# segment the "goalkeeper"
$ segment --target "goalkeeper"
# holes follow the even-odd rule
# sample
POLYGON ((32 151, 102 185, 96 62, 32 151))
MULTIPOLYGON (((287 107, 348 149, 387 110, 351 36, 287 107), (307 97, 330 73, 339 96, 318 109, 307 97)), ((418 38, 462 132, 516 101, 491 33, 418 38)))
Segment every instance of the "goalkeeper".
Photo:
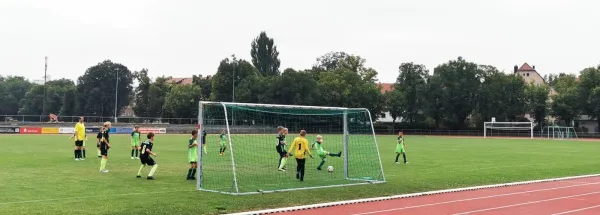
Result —
POLYGON ((401 130, 398 134, 397 141, 396 154, 395 163, 398 164, 398 160, 401 153, 402 154, 404 161, 405 164, 408 164, 408 162, 406 158, 406 152, 405 147, 406 147, 404 143, 403 133, 401 130))
POLYGON ((300 135, 300 137, 296 137, 293 142, 292 146, 288 149, 288 154, 291 155, 292 150, 295 150, 294 155, 296 159, 297 163, 296 174, 296 178, 300 180, 301 182, 304 181, 305 166, 306 160, 306 152, 312 159, 313 157, 308 146, 308 141, 305 136, 306 136, 307 132, 305 130, 301 130, 300 135))
POLYGON ((321 167, 325 164, 327 155, 337 157, 341 157, 342 152, 340 151, 339 153, 335 154, 333 154, 329 152, 324 150, 322 145, 323 143, 323 138, 321 135, 317 135, 316 139, 317 138, 316 142, 311 145, 311 149, 315 148, 315 145, 317 149, 317 153, 321 159, 321 161, 318 167, 317 166, 317 170, 322 170, 321 167))
POLYGON ((277 141, 276 150, 279 155, 279 159, 278 168, 279 171, 285 171, 285 165, 287 158, 287 153, 285 149, 286 142, 285 141, 285 131, 283 126, 278 126, 277 128, 278 132, 276 137, 277 141))

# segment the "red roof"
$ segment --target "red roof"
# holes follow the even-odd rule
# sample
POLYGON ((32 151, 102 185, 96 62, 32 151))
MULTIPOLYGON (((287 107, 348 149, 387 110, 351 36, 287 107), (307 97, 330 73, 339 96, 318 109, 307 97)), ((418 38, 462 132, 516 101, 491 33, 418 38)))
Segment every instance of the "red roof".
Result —
POLYGON ((381 91, 382 94, 386 92, 391 91, 393 88, 394 83, 378 83, 377 85, 380 87, 381 91))
POLYGON ((525 63, 517 70, 520 71, 537 71, 527 63, 525 63))
POLYGON ((186 85, 191 84, 193 83, 193 79, 191 78, 173 78, 168 81, 174 84, 179 84, 186 85))

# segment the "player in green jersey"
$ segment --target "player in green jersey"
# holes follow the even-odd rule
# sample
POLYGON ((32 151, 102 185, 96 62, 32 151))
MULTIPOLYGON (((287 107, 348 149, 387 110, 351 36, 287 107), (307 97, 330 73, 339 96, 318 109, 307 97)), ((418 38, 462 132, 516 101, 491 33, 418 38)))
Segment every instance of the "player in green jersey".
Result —
POLYGON ((401 153, 402 154, 404 161, 405 165, 406 164, 408 163, 406 157, 405 145, 402 131, 401 130, 398 134, 397 141, 396 154, 395 163, 398 164, 398 160, 401 153))
POLYGON ((225 129, 223 129, 220 136, 220 155, 224 155, 225 153, 226 147, 227 149, 226 143, 227 145, 227 135, 225 131, 225 129))
POLYGON ((198 157, 198 140, 197 142, 198 135, 198 131, 193 129, 192 133, 192 137, 189 139, 188 144, 188 162, 190 163, 190 167, 188 171, 187 178, 187 180, 196 180, 195 176, 196 174, 197 165, 198 157))
POLYGON ((328 156, 341 157, 342 152, 340 151, 339 153, 335 154, 333 154, 329 152, 324 150, 323 145, 323 138, 321 135, 317 135, 317 139, 316 142, 311 145, 311 149, 315 148, 316 146, 316 150, 318 155, 321 159, 321 161, 318 167, 317 166, 317 170, 321 170, 322 167, 326 161, 326 157, 328 156))
POLYGON ((140 135, 139 126, 135 126, 130 138, 132 150, 131 148, 131 159, 139 159, 139 155, 138 153, 140 142, 140 135), (135 156, 134 158, 134 154, 135 152, 135 156))

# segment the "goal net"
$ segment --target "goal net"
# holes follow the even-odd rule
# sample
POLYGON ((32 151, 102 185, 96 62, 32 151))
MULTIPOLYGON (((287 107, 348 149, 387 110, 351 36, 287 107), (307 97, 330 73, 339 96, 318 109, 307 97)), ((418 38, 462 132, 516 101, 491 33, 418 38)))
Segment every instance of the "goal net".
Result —
POLYGON ((546 136, 549 139, 578 139, 577 134, 575 131, 574 127, 554 126, 548 126, 543 129, 544 130, 542 131, 546 133, 542 136, 546 136))
POLYGON ((367 109, 280 105, 215 102, 199 102, 199 129, 207 132, 206 143, 206 152, 199 150, 199 154, 197 186, 198 190, 210 191, 231 194, 248 194, 329 187, 347 186, 351 185, 381 183, 385 182, 383 170, 370 113, 367 109), (341 156, 326 156, 322 170, 316 170, 322 160, 315 148, 311 149, 314 159, 306 158, 304 181, 300 183, 296 176, 296 159, 292 156, 288 157, 285 171, 279 171, 280 155, 276 150, 278 126, 286 127, 290 132, 286 136, 286 152, 295 138, 299 136, 300 129, 308 132, 306 138, 311 146, 316 140, 316 135, 321 135, 323 139, 323 150, 336 154, 341 152, 341 156), (220 152, 222 142, 226 147, 225 153, 220 152), (333 172, 328 171, 329 166, 333 167, 333 172))
POLYGON ((484 138, 491 137, 530 137, 532 140, 534 136, 533 129, 534 127, 533 122, 484 122, 484 138))

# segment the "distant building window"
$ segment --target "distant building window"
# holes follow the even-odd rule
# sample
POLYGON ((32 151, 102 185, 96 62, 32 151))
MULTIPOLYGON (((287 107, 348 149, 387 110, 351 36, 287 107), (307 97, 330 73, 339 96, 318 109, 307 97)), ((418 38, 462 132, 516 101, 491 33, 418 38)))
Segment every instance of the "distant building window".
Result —
POLYGON ((526 73, 526 76, 529 76, 529 73, 526 73))

